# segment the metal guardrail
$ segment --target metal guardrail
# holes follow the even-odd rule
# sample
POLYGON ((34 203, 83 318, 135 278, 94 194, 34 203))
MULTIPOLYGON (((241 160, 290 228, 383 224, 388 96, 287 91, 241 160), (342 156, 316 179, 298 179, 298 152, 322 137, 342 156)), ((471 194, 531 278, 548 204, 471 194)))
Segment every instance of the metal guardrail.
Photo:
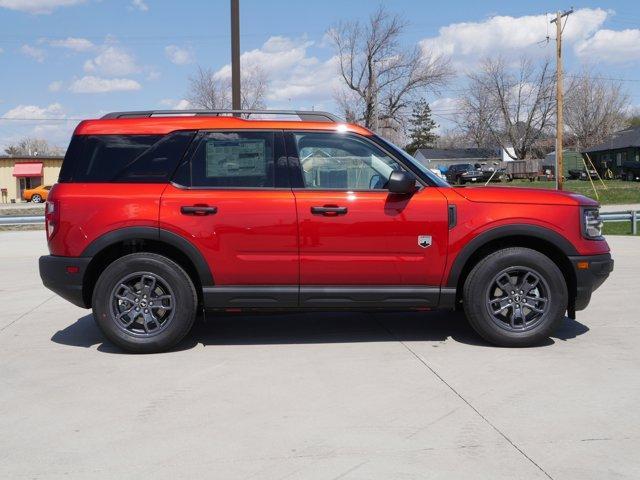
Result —
POLYGON ((631 222, 631 232, 634 236, 638 233, 637 228, 637 224, 640 219, 640 211, 629 211, 625 212, 604 212, 600 213, 600 218, 605 222, 631 222))
MULTIPOLYGON (((634 235, 637 234, 637 225, 640 220, 640 211, 627 211, 625 212, 604 212, 600 213, 600 218, 605 222, 631 222, 631 230, 634 235)), ((0 216, 0 225, 13 225, 36 224, 44 223, 45 216, 0 216)))
POLYGON ((40 224, 44 224, 45 218, 44 216, 36 216, 33 215, 29 216, 0 216, 0 226, 5 225, 17 225, 40 224))

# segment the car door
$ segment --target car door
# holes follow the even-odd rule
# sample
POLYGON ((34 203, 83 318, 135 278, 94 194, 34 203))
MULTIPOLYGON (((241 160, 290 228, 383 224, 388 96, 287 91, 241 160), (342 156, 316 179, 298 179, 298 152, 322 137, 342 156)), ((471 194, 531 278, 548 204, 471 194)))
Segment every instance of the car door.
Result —
POLYGON ((296 200, 300 245, 300 303, 304 306, 396 306, 400 305, 429 306, 437 302, 447 252, 448 220, 446 199, 436 187, 429 187, 418 181, 416 193, 409 195, 392 194, 385 188, 392 170, 409 170, 396 158, 366 137, 342 132, 285 132, 286 144, 292 167, 293 192, 296 200))
POLYGON ((280 131, 235 130, 200 132, 185 159, 179 167, 171 184, 167 186, 161 198, 160 217, 161 238, 163 230, 175 233, 189 240, 203 256, 212 273, 214 285, 204 286, 205 303, 212 308, 297 306, 299 281, 297 220, 294 197, 290 188, 282 135, 280 131))

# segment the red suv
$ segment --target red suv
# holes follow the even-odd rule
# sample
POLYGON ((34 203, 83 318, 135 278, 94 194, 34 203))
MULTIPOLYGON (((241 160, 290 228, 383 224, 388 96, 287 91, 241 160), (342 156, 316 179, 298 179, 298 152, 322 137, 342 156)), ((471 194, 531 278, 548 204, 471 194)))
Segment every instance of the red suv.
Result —
POLYGON ((95 319, 106 336, 120 347, 133 352, 154 352, 172 348, 189 332, 198 311, 355 309, 353 310, 463 308, 473 328, 489 342, 504 346, 527 346, 547 338, 565 317, 587 307, 592 292, 606 279, 614 265, 602 234, 597 202, 580 195, 547 190, 490 187, 452 188, 403 151, 361 126, 346 124, 323 112, 242 112, 242 119, 228 111, 152 112, 115 113, 80 123, 71 140, 57 184, 51 189, 46 207, 46 229, 50 255, 39 258, 43 284, 77 306, 93 309, 95 319))

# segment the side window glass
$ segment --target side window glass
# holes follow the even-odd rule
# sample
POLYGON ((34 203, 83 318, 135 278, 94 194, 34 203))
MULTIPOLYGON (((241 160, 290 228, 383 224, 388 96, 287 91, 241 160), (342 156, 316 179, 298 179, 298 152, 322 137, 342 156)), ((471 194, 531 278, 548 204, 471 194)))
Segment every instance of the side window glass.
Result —
POLYGON ((376 146, 357 138, 338 133, 296 133, 295 139, 303 175, 305 188, 312 189, 376 190, 385 189, 392 171, 405 170, 401 165, 376 146))
POLYGON ((274 132, 212 132, 206 134, 199 144, 191 159, 191 186, 209 187, 214 188, 218 187, 257 188, 274 187, 274 132))
POLYGON ((156 181, 161 182, 166 181, 173 172, 195 134, 195 131, 178 131, 167 135, 133 160, 121 170, 114 181, 127 182, 145 182, 156 181))

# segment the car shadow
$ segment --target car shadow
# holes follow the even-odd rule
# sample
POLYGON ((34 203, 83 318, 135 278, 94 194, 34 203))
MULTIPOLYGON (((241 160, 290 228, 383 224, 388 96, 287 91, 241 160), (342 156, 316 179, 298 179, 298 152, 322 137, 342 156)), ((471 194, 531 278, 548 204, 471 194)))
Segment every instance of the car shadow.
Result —
MULTIPOLYGON (((243 314, 208 314, 198 319, 191 332, 173 351, 187 350, 201 344, 205 346, 226 345, 252 345, 301 344, 412 341, 442 342, 451 341, 475 346, 495 348, 477 335, 469 325, 462 313, 436 310, 429 312, 314 312, 243 314)), ((106 353, 125 353, 120 349, 107 341, 94 322, 93 317, 90 313, 78 319, 75 323, 55 333, 51 339, 55 343, 71 346, 88 348, 98 345, 97 350, 106 353)), ((563 324, 552 337, 541 343, 539 347, 555 344, 554 340, 568 340, 588 332, 589 328, 575 320, 565 318, 563 324)))

